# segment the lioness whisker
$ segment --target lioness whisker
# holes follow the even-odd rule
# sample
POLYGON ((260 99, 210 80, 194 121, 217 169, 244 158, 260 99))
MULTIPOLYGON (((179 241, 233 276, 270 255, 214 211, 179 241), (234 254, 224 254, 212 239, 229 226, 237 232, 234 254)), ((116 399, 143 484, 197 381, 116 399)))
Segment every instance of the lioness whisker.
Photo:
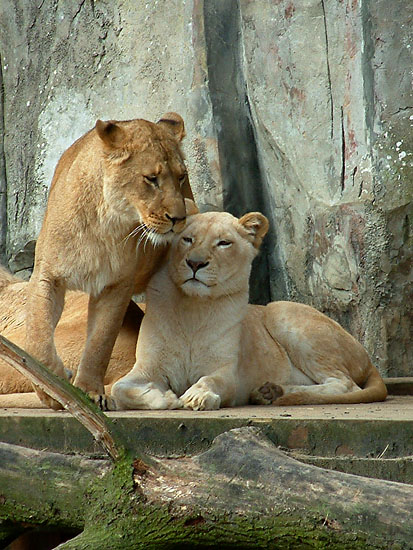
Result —
POLYGON ((156 232, 151 228, 149 228, 148 232, 147 232, 145 241, 144 246, 144 252, 145 252, 148 241, 152 242, 151 236, 153 232, 154 233, 156 232))
POLYGON ((122 242, 126 244, 126 243, 129 239, 129 238, 133 237, 137 235, 141 229, 146 228, 146 225, 143 223, 141 223, 131 231, 122 241, 122 242))
POLYGON ((153 229, 146 226, 143 229, 143 231, 141 236, 137 244, 138 247, 143 241, 144 250, 144 254, 146 250, 146 243, 147 243, 151 233, 155 231, 153 229))
POLYGON ((147 233, 150 229, 144 224, 142 224, 140 228, 141 230, 142 228, 142 233, 139 240, 139 244, 144 239, 147 233))
POLYGON ((148 232, 146 232, 144 236, 143 242, 143 246, 144 252, 144 254, 146 250, 146 246, 148 238, 148 232))
POLYGON ((145 237, 145 233, 142 233, 142 234, 139 239, 137 243, 136 248, 140 248, 139 247, 145 237))

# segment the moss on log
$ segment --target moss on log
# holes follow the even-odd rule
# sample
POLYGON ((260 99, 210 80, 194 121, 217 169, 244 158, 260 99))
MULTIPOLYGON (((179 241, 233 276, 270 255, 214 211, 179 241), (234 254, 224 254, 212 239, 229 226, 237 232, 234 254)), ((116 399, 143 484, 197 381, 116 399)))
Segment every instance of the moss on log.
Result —
POLYGON ((109 470, 111 465, 108 460, 91 460, 78 456, 70 456, 42 451, 38 451, 4 443, 0 443, 0 479, 1 519, 12 519, 16 522, 31 524, 39 524, 46 523, 53 526, 63 525, 75 528, 82 528, 84 524, 84 497, 91 486, 109 470))

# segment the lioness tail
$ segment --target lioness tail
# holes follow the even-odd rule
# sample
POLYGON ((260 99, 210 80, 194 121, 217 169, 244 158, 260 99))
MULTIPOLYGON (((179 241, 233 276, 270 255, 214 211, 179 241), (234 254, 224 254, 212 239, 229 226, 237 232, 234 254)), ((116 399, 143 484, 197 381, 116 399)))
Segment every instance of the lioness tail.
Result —
POLYGON ((386 399, 388 393, 386 386, 377 370, 371 365, 371 369, 363 388, 352 392, 342 394, 325 396, 329 400, 326 402, 333 404, 348 404, 367 403, 383 401, 386 399))
POLYGON ((275 405, 294 405, 327 404, 352 404, 378 402, 386 399, 388 393, 386 386, 377 370, 371 365, 369 373, 363 388, 352 392, 332 394, 322 393, 318 394, 313 392, 309 392, 303 391, 286 394, 277 399, 275 405))

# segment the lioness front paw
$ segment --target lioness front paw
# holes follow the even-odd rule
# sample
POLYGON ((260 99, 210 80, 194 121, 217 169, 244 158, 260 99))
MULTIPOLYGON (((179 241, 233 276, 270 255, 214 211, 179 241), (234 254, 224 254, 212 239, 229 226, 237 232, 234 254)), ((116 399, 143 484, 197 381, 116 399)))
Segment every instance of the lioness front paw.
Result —
POLYGON ((183 404, 176 394, 172 390, 162 391, 152 382, 137 383, 126 377, 118 381, 112 386, 111 395, 116 405, 116 410, 158 410, 179 409, 183 408, 183 404))
POLYGON ((216 410, 220 408, 221 399, 220 396, 211 391, 201 389, 197 388, 191 387, 181 396, 181 401, 185 409, 200 410, 216 410))
POLYGON ((179 409, 183 408, 183 404, 180 398, 178 398, 176 394, 171 390, 167 390, 164 395, 165 403, 166 406, 164 408, 171 410, 172 409, 179 409))
POLYGON ((90 399, 103 411, 112 411, 117 410, 116 404, 114 399, 105 394, 101 394, 90 392, 86 393, 90 399))
POLYGON ((279 385, 267 382, 262 386, 252 391, 250 397, 250 403, 258 405, 268 405, 272 404, 280 397, 284 394, 284 389, 279 385))
POLYGON ((33 387, 37 395, 43 404, 50 408, 54 410, 60 410, 64 409, 63 405, 59 402, 54 399, 42 390, 37 386, 33 384, 33 387))

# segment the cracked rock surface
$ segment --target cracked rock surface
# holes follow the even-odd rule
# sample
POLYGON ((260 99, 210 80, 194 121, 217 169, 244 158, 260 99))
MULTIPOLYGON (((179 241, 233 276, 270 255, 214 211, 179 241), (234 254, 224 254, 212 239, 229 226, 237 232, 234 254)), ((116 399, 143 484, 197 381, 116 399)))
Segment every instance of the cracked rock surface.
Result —
POLYGON ((41 225, 48 189, 56 162, 66 147, 95 124, 96 119, 159 118, 164 112, 175 110, 185 118, 187 134, 184 147, 196 197, 203 208, 222 207, 238 215, 257 209, 269 216, 272 227, 251 278, 251 300, 262 303, 280 298, 308 302, 336 319, 364 344, 384 376, 411 376, 412 354, 412 288, 413 104, 411 80, 413 4, 400 0, 389 1, 265 0, 195 0, 183 2, 60 1, 32 3, 3 0, 0 7, 0 221, 0 256, 14 271, 28 275, 33 245, 41 225))

